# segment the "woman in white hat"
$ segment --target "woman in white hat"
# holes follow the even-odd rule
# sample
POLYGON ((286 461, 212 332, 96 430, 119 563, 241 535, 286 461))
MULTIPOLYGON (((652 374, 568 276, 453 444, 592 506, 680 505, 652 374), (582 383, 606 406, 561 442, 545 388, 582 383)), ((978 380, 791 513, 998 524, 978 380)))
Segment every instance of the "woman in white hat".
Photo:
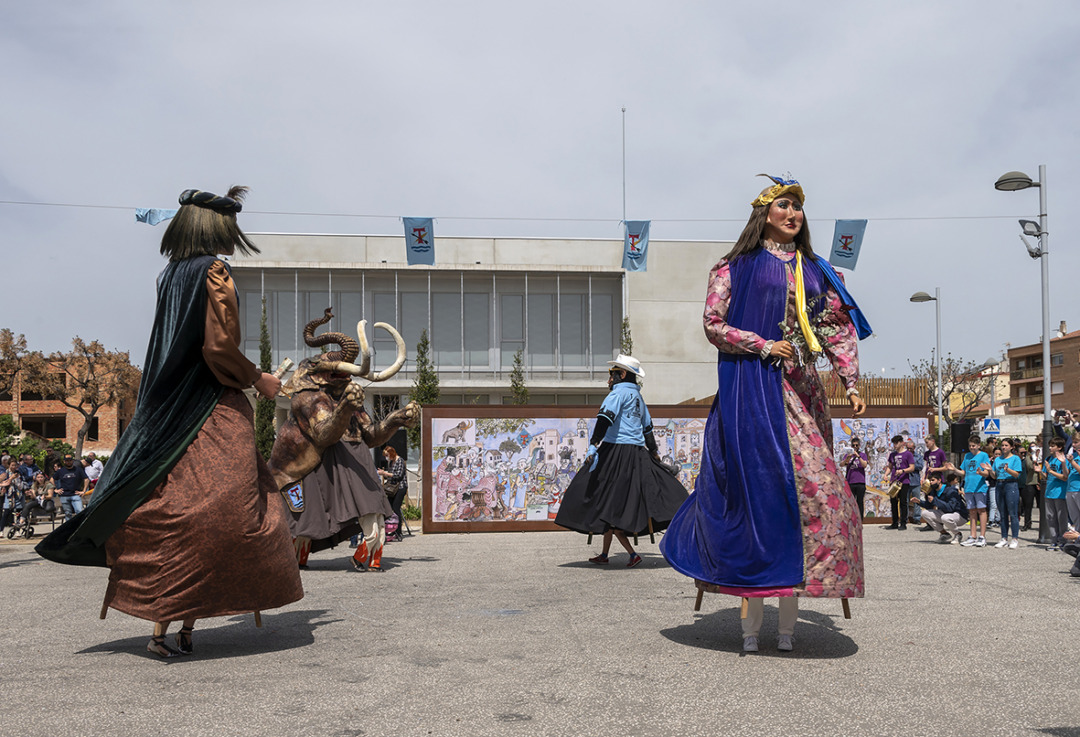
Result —
POLYGON ((620 354, 610 365, 608 381, 610 393, 601 406, 585 459, 587 463, 571 482, 563 496, 556 524, 586 534, 603 534, 602 553, 590 559, 594 564, 607 565, 612 538, 617 538, 630 557, 626 567, 635 567, 642 560, 629 541, 628 535, 639 535, 664 529, 687 496, 687 492, 660 462, 650 416, 636 379, 645 375, 637 358, 620 354))

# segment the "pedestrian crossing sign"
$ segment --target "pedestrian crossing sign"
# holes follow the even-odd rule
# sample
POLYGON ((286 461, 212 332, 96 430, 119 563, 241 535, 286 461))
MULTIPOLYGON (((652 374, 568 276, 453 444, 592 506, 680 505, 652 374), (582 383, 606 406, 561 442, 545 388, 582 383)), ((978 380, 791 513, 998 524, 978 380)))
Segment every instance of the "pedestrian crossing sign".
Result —
POLYGON ((994 418, 987 418, 983 420, 982 433, 985 435, 996 435, 1000 434, 1000 419, 994 418))

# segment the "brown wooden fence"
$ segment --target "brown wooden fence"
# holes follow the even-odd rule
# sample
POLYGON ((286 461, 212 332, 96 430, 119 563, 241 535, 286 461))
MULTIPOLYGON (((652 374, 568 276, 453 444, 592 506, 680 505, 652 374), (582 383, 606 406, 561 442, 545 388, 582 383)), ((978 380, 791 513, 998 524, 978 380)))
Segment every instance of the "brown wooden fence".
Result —
MULTIPOLYGON (((928 388, 925 382, 911 377, 887 378, 871 376, 860 378, 857 388, 864 402, 870 407, 897 406, 930 406, 930 398, 928 388)), ((837 376, 830 371, 822 375, 829 400, 830 406, 848 406, 848 402, 845 388, 837 376)))

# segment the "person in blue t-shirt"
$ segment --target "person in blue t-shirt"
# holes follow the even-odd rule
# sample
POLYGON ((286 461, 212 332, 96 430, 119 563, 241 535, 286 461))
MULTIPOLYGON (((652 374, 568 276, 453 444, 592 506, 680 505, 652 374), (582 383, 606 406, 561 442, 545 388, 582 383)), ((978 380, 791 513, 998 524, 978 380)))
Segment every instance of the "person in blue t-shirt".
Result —
POLYGON ((1064 543, 1064 534, 1067 528, 1068 518, 1066 495, 1068 472, 1064 450, 1066 441, 1062 438, 1055 436, 1049 442, 1049 456, 1044 463, 1044 471, 1047 475, 1044 510, 1047 516, 1048 537, 1051 543, 1049 549, 1056 552, 1064 543))
POLYGON ((1001 455, 994 459, 990 468, 991 476, 997 480, 996 489, 1000 519, 1001 540, 994 547, 1015 549, 1018 547, 1020 491, 1019 486, 1023 472, 1022 460, 1014 453, 1017 442, 1009 437, 1000 441, 1001 455), (1010 526, 1012 534, 1009 538, 1010 526))
POLYGON ((612 538, 617 538, 630 557, 627 567, 634 567, 642 561, 626 535, 638 535, 665 529, 688 495, 684 487, 660 461, 650 416, 636 379, 645 375, 637 359, 620 354, 610 365, 608 384, 610 392, 601 406, 582 469, 576 474, 564 493, 555 524, 586 534, 603 534, 603 552, 589 560, 595 564, 607 564, 612 538))
POLYGON ((1068 475, 1066 483, 1066 500, 1069 522, 1073 529, 1080 529, 1080 433, 1074 433, 1071 440, 1071 448, 1066 460, 1068 475))
POLYGON ((964 478, 964 495, 969 515, 970 528, 968 538, 961 543, 962 546, 969 547, 974 546, 981 547, 985 546, 985 534, 987 522, 987 494, 988 486, 986 478, 989 474, 989 456, 981 450, 981 443, 978 436, 971 436, 968 441, 969 451, 965 455, 959 468, 949 463, 949 468, 964 478))

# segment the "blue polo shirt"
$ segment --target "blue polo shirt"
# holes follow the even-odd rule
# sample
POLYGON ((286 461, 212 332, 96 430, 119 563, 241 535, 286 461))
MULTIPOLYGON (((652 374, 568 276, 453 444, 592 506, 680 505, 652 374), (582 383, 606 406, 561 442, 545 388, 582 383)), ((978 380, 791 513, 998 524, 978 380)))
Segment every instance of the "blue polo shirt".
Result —
POLYGON ((988 483, 985 477, 981 476, 978 472, 982 464, 990 462, 989 456, 983 451, 973 455, 970 451, 964 455, 961 467, 965 473, 964 480, 964 490, 965 494, 977 493, 986 493, 988 490, 988 483))
POLYGON ((598 416, 602 416, 610 420, 612 424, 607 430, 603 439, 603 443, 645 445, 644 432, 653 425, 646 405, 640 394, 640 389, 635 383, 621 382, 615 384, 601 406, 598 416))
MULTIPOLYGON (((1067 458, 1067 463, 1069 474, 1066 483, 1066 493, 1073 493, 1080 492, 1080 473, 1074 468, 1072 463, 1067 458)), ((1080 455, 1074 454, 1073 459, 1080 462, 1080 455)))

